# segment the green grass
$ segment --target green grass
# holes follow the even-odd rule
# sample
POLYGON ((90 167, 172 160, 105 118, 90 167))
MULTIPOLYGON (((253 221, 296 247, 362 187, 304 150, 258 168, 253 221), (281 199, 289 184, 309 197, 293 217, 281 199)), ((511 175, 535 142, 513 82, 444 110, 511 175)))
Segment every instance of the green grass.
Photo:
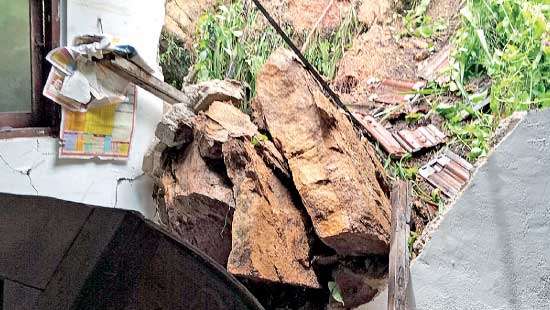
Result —
POLYGON ((199 81, 214 79, 222 79, 226 78, 239 80, 248 83, 254 95, 256 74, 274 49, 283 44, 282 40, 271 27, 258 31, 254 30, 259 18, 264 18, 255 10, 245 10, 244 1, 236 1, 228 5, 219 5, 216 10, 205 13, 199 20, 197 34, 195 71, 197 69, 197 77, 199 81))
MULTIPOLYGON (((250 86, 252 98, 255 92, 256 75, 269 56, 276 48, 285 46, 280 36, 264 21, 264 17, 254 8, 245 5, 243 1, 239 0, 226 5, 218 5, 215 10, 208 12, 201 17, 197 28, 196 59, 195 67, 198 80, 221 79, 228 78, 242 81, 250 86), (263 22, 264 27, 259 29, 258 25, 263 22)), ((335 76, 337 64, 357 33, 361 30, 354 9, 350 13, 336 30, 327 36, 314 36, 304 55, 327 79, 331 79, 335 76)), ((298 44, 308 34, 296 34, 289 25, 282 25, 286 33, 298 44)))
POLYGON ((463 85, 472 78, 483 75, 490 76, 492 83, 490 94, 490 102, 491 110, 495 116, 508 115, 514 111, 545 107, 550 106, 550 45, 549 25, 550 19, 550 5, 547 0, 469 0, 462 11, 462 26, 456 36, 454 44, 457 48, 454 56, 456 63, 453 79, 459 86, 463 85))
POLYGON ((550 106, 550 50, 549 41, 550 5, 537 0, 468 0, 461 12, 461 26, 452 41, 454 48, 450 69, 451 82, 445 85, 432 84, 422 92, 431 102, 433 113, 438 113, 445 119, 444 126, 453 138, 450 144, 459 143, 465 146, 468 151, 468 159, 473 162, 487 155, 490 147, 489 141, 501 118, 509 115, 515 111, 542 108, 550 106), (468 85, 472 80, 487 77, 491 80, 491 86, 487 91, 476 93, 468 91, 468 85), (458 96, 459 100, 451 105, 438 103, 438 97, 442 95, 458 96), (475 111, 473 107, 483 100, 488 100, 490 107, 488 111, 475 111))
POLYGON ((449 109, 437 107, 439 113, 448 120, 446 126, 453 135, 469 149, 468 158, 473 161, 487 154, 489 147, 489 140, 500 119, 516 111, 550 106, 550 48, 544 44, 549 38, 550 7, 535 0, 468 0, 462 11, 462 24, 453 41, 455 47, 451 89, 458 89, 462 101, 449 109), (487 75, 491 80, 491 87, 488 93, 470 94, 464 88, 472 79, 487 75), (474 112, 472 107, 485 97, 490 100, 490 113, 474 112), (460 120, 470 119, 465 123, 460 120))
POLYGON ((403 18, 403 22, 405 30, 401 35, 408 36, 412 36, 426 38, 430 38, 443 31, 447 28, 447 24, 442 20, 433 21, 430 16, 426 15, 427 10, 431 0, 421 0, 417 3, 414 3, 412 8, 406 12, 406 14, 403 18))

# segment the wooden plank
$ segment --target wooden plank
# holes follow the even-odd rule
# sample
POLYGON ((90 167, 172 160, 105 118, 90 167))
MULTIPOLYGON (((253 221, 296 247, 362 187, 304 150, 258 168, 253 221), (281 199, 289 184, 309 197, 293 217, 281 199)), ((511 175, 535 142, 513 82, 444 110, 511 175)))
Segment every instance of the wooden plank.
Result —
POLYGON ((174 104, 175 103, 190 102, 188 96, 167 83, 163 82, 147 72, 133 63, 121 57, 116 56, 114 59, 101 61, 101 64, 105 66, 114 73, 148 91, 154 95, 162 99, 168 103, 174 104))
POLYGON ((42 291, 38 289, 30 287, 8 280, 4 280, 4 287, 3 292, 0 296, 0 309, 5 310, 31 310, 42 291))
POLYGON ((44 288, 91 212, 91 208, 81 204, 72 203, 52 198, 0 194, 0 255, 0 277, 24 284, 35 288, 44 288))
POLYGON ((107 246, 115 236, 126 214, 124 211, 104 208, 95 208, 93 211, 52 277, 38 301, 36 309, 75 309, 73 306, 77 301, 81 291, 107 246))
POLYGON ((392 214, 391 218, 392 226, 392 230, 389 261, 388 306, 388 310, 405 310, 414 309, 414 304, 410 297, 412 288, 410 284, 409 256, 408 249, 408 239, 410 232, 409 226, 411 209, 411 187, 406 181, 398 181, 391 193, 392 214))

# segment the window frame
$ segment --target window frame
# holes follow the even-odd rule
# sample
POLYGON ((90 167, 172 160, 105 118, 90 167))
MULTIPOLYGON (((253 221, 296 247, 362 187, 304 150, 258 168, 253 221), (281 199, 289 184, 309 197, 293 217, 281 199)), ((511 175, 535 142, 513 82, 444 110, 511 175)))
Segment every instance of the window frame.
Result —
POLYGON ((58 133, 58 126, 60 122, 60 111, 59 106, 43 96, 42 91, 51 66, 46 62, 45 57, 48 51, 60 45, 60 0, 28 0, 29 4, 30 28, 30 35, 29 42, 31 50, 31 79, 32 83, 31 96, 31 112, 0 112, 0 139, 19 137, 29 137, 55 135, 58 133))

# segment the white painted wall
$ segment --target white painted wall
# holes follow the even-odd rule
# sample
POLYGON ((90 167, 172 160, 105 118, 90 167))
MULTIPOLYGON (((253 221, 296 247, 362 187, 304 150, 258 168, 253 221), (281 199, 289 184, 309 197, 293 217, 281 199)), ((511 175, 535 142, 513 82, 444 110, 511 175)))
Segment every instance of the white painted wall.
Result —
MULTIPOLYGON (((41 138, 27 138, 0 140, 0 192, 20 194, 48 196, 100 206, 137 210, 149 218, 154 217, 154 205, 151 197, 152 183, 150 179, 142 174, 141 168, 142 158, 153 136, 155 127, 162 114, 162 101, 142 89, 138 89, 137 98, 137 116, 130 156, 127 162, 107 162, 96 160, 59 159, 57 155, 58 149, 58 139, 45 137, 41 138)), ((164 19, 164 0, 67 0, 67 36, 69 43, 76 34, 97 33, 97 19, 101 18, 104 32, 124 39, 136 47, 145 60, 161 75, 157 60, 159 36, 164 19)))

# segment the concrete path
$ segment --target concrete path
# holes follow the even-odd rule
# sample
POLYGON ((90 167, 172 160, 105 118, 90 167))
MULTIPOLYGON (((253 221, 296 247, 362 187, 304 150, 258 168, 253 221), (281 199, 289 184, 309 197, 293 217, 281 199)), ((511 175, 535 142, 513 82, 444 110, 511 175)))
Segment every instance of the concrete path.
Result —
MULTIPOLYGON (((500 144, 474 176, 468 188, 444 217, 443 221, 422 253, 413 263, 411 270, 416 309, 474 310, 481 309, 550 309, 550 109, 543 111, 529 112, 514 131, 500 144)), ((387 289, 370 303, 357 309, 363 310, 378 310, 387 309, 387 289)))
POLYGON ((476 173, 470 185, 445 217, 425 249, 412 265, 412 279, 417 309, 550 309, 550 109, 540 112, 530 112, 512 133, 502 143, 476 173))

